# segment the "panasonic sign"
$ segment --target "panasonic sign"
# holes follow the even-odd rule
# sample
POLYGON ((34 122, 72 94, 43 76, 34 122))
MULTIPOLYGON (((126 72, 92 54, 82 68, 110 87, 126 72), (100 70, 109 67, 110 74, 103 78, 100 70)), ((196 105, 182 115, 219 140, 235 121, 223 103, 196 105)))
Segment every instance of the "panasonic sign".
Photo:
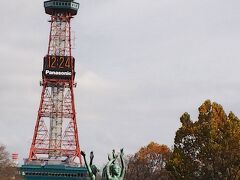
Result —
POLYGON ((45 73, 46 75, 50 75, 63 76, 71 76, 72 74, 72 72, 68 71, 65 72, 55 71, 46 70, 45 73))

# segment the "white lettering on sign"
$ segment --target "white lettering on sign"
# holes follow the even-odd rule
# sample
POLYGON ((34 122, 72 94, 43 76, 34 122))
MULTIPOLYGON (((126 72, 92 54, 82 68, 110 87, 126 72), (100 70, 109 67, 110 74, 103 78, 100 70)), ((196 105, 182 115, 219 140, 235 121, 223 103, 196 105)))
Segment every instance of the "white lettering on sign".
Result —
POLYGON ((72 72, 68 71, 65 72, 55 71, 46 70, 45 73, 47 75, 58 75, 63 76, 61 75, 66 76, 71 76, 72 74, 72 72))

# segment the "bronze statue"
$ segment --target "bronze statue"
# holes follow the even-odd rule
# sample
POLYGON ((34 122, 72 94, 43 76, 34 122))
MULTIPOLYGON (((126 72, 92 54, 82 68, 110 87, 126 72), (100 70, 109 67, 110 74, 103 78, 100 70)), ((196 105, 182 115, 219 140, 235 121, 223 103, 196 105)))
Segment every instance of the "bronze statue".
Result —
MULTIPOLYGON (((116 162, 118 155, 115 154, 115 150, 112 151, 112 157, 108 156, 108 162, 106 165, 103 170, 102 176, 102 180, 123 180, 125 173, 125 166, 123 158, 124 153, 122 148, 120 151, 120 158, 121 166, 117 163, 116 162)), ((90 163, 88 164, 86 159, 86 155, 85 152, 81 151, 81 155, 83 156, 86 167, 88 171, 89 176, 91 179, 92 180, 96 180, 97 172, 99 172, 98 168, 94 165, 92 164, 94 156, 93 152, 90 153, 90 163)))
POLYGON ((113 150, 112 155, 112 159, 109 155, 108 157, 108 161, 109 160, 105 167, 104 167, 102 175, 102 180, 123 180, 125 173, 125 165, 123 159, 123 149, 121 149, 120 152, 121 167, 116 163, 115 163, 118 157, 119 156, 115 154, 115 150, 113 150))
POLYGON ((94 165, 92 164, 94 156, 93 152, 90 152, 90 163, 88 164, 86 159, 86 155, 84 151, 81 151, 81 155, 83 156, 85 164, 87 168, 89 176, 91 179, 92 180, 96 180, 97 171, 98 172, 99 172, 98 168, 94 165))

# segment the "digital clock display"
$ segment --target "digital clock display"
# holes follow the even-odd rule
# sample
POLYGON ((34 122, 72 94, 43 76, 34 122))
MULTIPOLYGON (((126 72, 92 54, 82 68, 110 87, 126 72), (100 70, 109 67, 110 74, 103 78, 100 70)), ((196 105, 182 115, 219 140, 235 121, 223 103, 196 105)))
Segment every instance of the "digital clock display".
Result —
POLYGON ((75 72, 74 71, 74 66, 75 60, 73 57, 69 56, 60 56, 48 55, 44 57, 43 71, 43 75, 45 78, 52 79, 71 79, 75 72))

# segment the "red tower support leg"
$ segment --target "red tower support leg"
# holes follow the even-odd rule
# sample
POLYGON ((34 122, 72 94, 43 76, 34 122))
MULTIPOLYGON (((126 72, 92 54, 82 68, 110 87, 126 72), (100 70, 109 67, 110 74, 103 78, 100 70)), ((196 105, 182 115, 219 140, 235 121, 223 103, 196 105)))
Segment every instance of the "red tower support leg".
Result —
POLYGON ((74 101, 73 85, 71 80, 69 81, 48 81, 43 84, 43 86, 40 104, 39 110, 34 132, 33 139, 29 154, 29 160, 39 159, 44 156, 50 159, 52 158, 56 159, 71 159, 72 161, 78 159, 79 162, 82 163, 80 152, 80 148, 78 134, 74 101), (49 133, 51 128, 52 128, 50 122, 52 117, 59 118, 63 119, 63 123, 66 127, 61 136, 60 141, 56 141, 57 143, 51 146, 51 141, 55 141, 57 139, 52 139, 49 133), (53 84, 59 88, 61 88, 63 93, 63 98, 61 104, 55 102, 52 87, 53 84), (60 108, 56 106, 62 106, 60 108))

